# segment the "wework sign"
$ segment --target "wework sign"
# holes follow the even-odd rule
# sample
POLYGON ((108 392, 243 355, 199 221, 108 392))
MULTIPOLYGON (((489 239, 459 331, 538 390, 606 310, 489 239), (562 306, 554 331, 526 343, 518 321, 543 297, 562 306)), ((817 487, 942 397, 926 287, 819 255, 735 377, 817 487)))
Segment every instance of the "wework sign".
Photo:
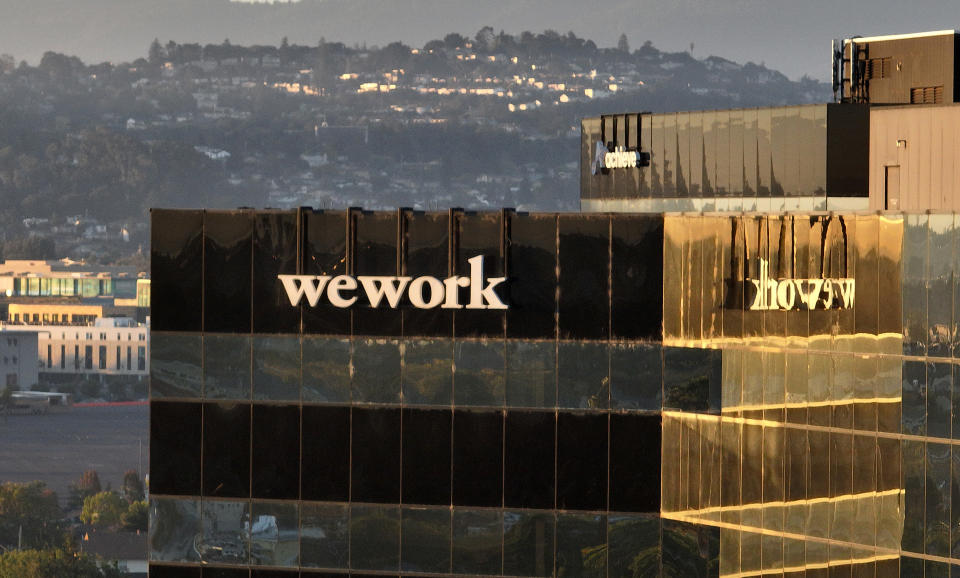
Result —
POLYGON ((761 310, 840 309, 853 307, 855 298, 855 279, 851 278, 823 279, 824 278, 786 279, 771 278, 769 271, 769 262, 761 258, 759 262, 759 279, 746 278, 746 285, 748 309, 755 311, 761 310))
POLYGON ((478 255, 468 260, 470 272, 468 276, 452 276, 442 280, 431 276, 360 276, 340 275, 336 276, 278 275, 291 305, 296 307, 305 299, 309 306, 316 307, 324 297, 327 303, 337 308, 349 308, 358 302, 360 294, 364 295, 370 307, 374 309, 383 305, 392 309, 398 308, 404 299, 417 309, 432 309, 438 307, 445 309, 486 309, 503 310, 508 308, 495 291, 496 287, 505 281, 505 277, 485 278, 484 273, 483 256, 478 255), (461 302, 460 288, 468 290, 466 302, 461 302))

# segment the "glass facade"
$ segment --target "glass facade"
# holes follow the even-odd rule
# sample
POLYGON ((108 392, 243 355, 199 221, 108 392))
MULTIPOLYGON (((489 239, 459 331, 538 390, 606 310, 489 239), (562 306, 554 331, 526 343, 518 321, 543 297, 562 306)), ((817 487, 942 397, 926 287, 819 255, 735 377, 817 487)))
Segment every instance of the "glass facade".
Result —
POLYGON ((678 211, 785 211, 846 210, 867 208, 869 157, 869 110, 866 106, 821 104, 788 107, 653 114, 647 113, 608 115, 584 119, 581 124, 581 204, 584 211, 651 212, 678 211), (624 154, 629 160, 625 165, 622 160, 624 154))
MULTIPOLYGON (((955 389, 960 319, 960 218, 952 214, 800 213, 715 215, 348 212, 153 211, 154 230, 167 221, 181 224, 153 253, 168 275, 154 281, 154 366, 165 370, 151 381, 151 573, 155 576, 417 575, 550 576, 948 576, 960 559, 960 508, 951 508, 960 487, 960 452, 954 456, 955 389), (311 306, 305 296, 294 307, 277 275, 468 278, 476 255, 482 255, 484 278, 506 277, 494 290, 508 309, 418 308, 406 297, 377 303, 357 287, 351 308, 332 305, 329 288, 311 306)), ((466 280, 454 290, 460 305, 471 302, 466 280)))

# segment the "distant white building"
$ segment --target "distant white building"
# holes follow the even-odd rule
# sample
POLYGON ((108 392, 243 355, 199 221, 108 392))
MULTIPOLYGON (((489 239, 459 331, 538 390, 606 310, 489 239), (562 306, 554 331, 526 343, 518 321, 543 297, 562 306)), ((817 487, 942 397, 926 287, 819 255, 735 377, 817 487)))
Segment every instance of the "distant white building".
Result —
POLYGON ((28 390, 37 385, 39 380, 39 367, 37 354, 38 348, 38 331, 24 328, 13 331, 2 328, 0 332, 0 389, 8 387, 15 389, 28 390))

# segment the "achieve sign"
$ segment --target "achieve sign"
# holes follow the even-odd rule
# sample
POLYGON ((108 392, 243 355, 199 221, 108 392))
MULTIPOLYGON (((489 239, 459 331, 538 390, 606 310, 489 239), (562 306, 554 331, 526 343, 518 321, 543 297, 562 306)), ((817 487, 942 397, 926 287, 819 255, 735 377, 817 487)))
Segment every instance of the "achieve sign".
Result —
POLYGON ((485 309, 504 310, 508 308, 501 300, 495 291, 496 287, 505 281, 505 277, 483 278, 483 256, 478 255, 468 260, 470 267, 470 276, 452 276, 443 280, 430 276, 411 277, 405 276, 347 276, 278 275, 292 306, 296 307, 305 297, 310 307, 315 307, 324 294, 331 305, 340 308, 352 307, 358 300, 357 290, 362 290, 371 308, 377 308, 384 300, 391 309, 396 309, 404 295, 413 306, 420 309, 430 309, 438 307, 445 309, 485 309), (460 288, 469 288, 469 301, 465 304, 459 303, 460 288))
POLYGON ((748 309, 753 310, 840 309, 853 307, 855 299, 855 279, 850 278, 828 279, 775 279, 769 277, 769 262, 760 258, 760 279, 746 279, 745 285, 752 288, 753 297, 748 309))

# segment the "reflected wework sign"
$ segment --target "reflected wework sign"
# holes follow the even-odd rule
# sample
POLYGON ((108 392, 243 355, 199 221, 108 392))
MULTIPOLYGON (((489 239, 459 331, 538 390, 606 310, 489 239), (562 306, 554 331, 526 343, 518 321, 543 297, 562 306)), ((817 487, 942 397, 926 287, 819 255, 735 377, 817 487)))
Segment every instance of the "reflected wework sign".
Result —
POLYGON ((828 279, 809 278, 803 279, 777 279, 770 276, 768 260, 759 259, 760 278, 746 280, 747 309, 755 311, 761 310, 840 309, 853 307, 855 298, 855 279, 850 278, 828 279))
POLYGON ((847 223, 842 216, 798 216, 732 219, 729 271, 733 272, 727 283, 727 293, 724 300, 725 307, 750 311, 807 311, 849 309, 855 305, 856 280, 848 274, 848 251, 849 247, 847 223))
POLYGON ((335 276, 287 275, 278 275, 291 305, 295 307, 305 300, 309 306, 314 307, 324 301, 335 307, 348 308, 357 303, 362 293, 371 308, 386 307, 396 310, 404 300, 417 309, 485 309, 504 310, 508 308, 496 293, 496 287, 505 281, 505 277, 488 278, 484 276, 484 257, 479 255, 468 260, 470 271, 469 276, 452 276, 442 280, 431 276, 361 276, 339 275, 335 276), (461 289, 466 289, 466 299, 461 300, 461 289))

